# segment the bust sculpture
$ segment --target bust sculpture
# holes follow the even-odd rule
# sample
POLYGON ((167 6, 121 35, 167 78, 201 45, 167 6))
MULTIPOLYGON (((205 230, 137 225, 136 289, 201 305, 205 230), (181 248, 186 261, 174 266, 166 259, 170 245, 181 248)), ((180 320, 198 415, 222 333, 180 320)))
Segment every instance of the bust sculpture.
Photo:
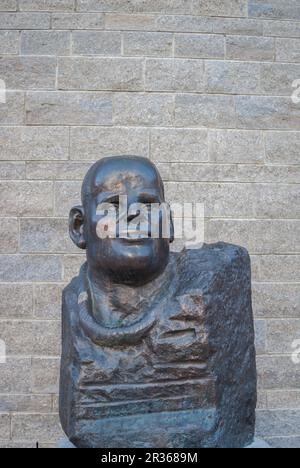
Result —
MULTIPOLYGON (((73 241, 79 248, 86 249, 87 262, 82 266, 80 273, 65 290, 63 296, 63 343, 60 388, 60 415, 63 428, 71 442, 77 447, 89 448, 212 447, 242 447, 251 443, 254 437, 256 394, 256 376, 253 319, 251 300, 251 277, 249 256, 245 249, 222 243, 204 246, 200 249, 184 250, 179 254, 169 252, 174 235, 171 217, 168 238, 162 235, 162 228, 156 238, 151 237, 151 233, 122 232, 121 216, 129 223, 134 221, 140 214, 138 209, 120 210, 120 197, 126 196, 128 206, 135 207, 138 202, 148 207, 165 202, 164 186, 158 170, 148 159, 132 156, 104 158, 92 166, 84 180, 82 188, 82 206, 74 207, 70 214, 70 234, 73 241), (106 218, 97 207, 108 203, 116 209, 116 236, 99 236, 99 220, 106 218)), ((109 217, 104 229, 110 232, 109 217)))

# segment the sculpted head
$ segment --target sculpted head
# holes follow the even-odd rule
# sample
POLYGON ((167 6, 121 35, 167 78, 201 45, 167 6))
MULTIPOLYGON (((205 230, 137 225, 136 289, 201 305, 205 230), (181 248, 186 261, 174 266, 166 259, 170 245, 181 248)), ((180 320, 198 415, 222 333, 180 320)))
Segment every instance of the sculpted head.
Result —
POLYGON ((140 211, 134 208, 134 204, 139 203, 149 207, 153 204, 161 204, 165 202, 163 182, 157 169, 154 164, 145 158, 132 156, 104 158, 92 166, 85 177, 82 188, 82 206, 74 207, 70 214, 70 235, 73 241, 78 247, 87 251, 87 259, 91 274, 111 281, 115 283, 133 285, 142 285, 158 277, 165 269, 169 260, 169 249, 173 236, 173 222, 170 223, 170 237, 163 236, 161 228, 159 230, 160 235, 153 239, 150 232, 143 236, 128 236, 124 237, 120 231, 122 212, 120 208, 120 198, 127 196, 127 208, 125 212, 126 222, 131 223, 140 216, 140 211), (99 206, 105 203, 110 204, 115 208, 117 228, 116 237, 100 238, 98 229, 99 223, 104 215, 99 215, 99 206))

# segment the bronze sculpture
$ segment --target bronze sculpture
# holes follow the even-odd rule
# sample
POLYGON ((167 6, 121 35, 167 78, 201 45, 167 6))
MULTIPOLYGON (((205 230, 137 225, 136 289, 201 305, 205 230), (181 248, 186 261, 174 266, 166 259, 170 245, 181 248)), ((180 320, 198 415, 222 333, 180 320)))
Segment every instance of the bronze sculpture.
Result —
MULTIPOLYGON (((82 206, 73 208, 70 214, 70 235, 75 244, 87 252, 87 261, 80 273, 63 292, 63 343, 60 391, 60 415, 63 428, 75 447, 143 447, 242 447, 251 443, 254 437, 256 394, 256 376, 253 319, 251 300, 251 273, 248 253, 242 248, 221 243, 194 250, 185 250, 178 254, 170 253, 170 243, 173 239, 173 226, 170 218, 169 238, 164 238, 160 229, 158 238, 152 238, 150 231, 142 236, 122 235, 120 197, 126 195, 129 207, 138 202, 148 206, 165 202, 163 182, 155 166, 146 158, 125 156, 102 159, 92 167, 85 178, 82 189, 82 206), (101 203, 112 204, 117 212, 117 238, 98 237, 99 214, 96 207, 101 203)), ((127 222, 135 221, 140 212, 126 210, 127 222)))

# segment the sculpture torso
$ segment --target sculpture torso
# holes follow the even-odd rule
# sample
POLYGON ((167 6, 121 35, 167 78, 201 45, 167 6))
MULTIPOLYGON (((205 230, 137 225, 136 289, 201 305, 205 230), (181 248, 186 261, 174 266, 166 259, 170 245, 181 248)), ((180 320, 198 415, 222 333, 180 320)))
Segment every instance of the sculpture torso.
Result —
MULTIPOLYGON (((197 290, 193 295, 193 285, 192 281, 188 293, 186 284, 182 282, 182 271, 180 272, 181 278, 178 277, 178 267, 182 269, 184 262, 184 258, 188 255, 185 251, 181 256, 173 254, 168 268, 163 277, 158 280, 155 300, 151 307, 146 307, 139 318, 131 324, 113 328, 101 327, 92 317, 91 304, 86 289, 87 265, 82 266, 80 275, 66 291, 67 313, 72 324, 72 328, 75 332, 72 336, 72 346, 78 357, 79 374, 81 383, 86 389, 97 385, 142 384, 203 378, 206 374, 206 358, 208 351, 205 339, 205 330, 201 323, 201 299, 197 290), (90 316, 90 327, 86 327, 84 313, 90 316)), ((98 395, 89 393, 90 401, 99 402, 98 395)), ((145 399, 149 398, 149 394, 145 386, 145 399)))
POLYGON ((254 338, 250 283, 249 259, 244 250, 236 247, 217 244, 200 250, 186 251, 171 256, 169 273, 175 278, 167 290, 158 288, 157 313, 153 324, 133 341, 131 335, 121 336, 121 342, 97 344, 84 330, 80 321, 80 309, 78 301, 86 271, 86 265, 82 269, 80 275, 65 289, 63 311, 63 346, 60 403, 63 427, 72 441, 77 447, 190 447, 241 446, 250 442, 253 435, 256 392, 254 338))

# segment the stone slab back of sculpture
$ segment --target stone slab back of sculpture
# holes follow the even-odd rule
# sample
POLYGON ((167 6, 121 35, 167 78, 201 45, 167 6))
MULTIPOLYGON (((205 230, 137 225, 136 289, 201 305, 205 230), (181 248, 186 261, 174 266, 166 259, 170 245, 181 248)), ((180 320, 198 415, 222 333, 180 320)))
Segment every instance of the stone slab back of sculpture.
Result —
MULTIPOLYGON (((82 206, 72 208, 70 215, 70 236, 79 248, 86 249, 87 259, 79 274, 63 292, 63 344, 60 387, 60 415, 63 428, 71 442, 78 448, 164 448, 243 447, 253 443, 255 423, 256 391, 256 375, 253 320, 251 297, 251 272, 249 256, 245 249, 224 243, 205 245, 200 249, 184 250, 180 253, 170 253, 170 244, 174 236, 171 217, 168 239, 162 233, 154 239, 149 232, 137 235, 132 232, 121 232, 121 218, 124 214, 120 208, 120 196, 126 196, 129 208, 138 203, 147 207, 165 202, 163 182, 155 166, 149 160, 140 157, 126 156, 102 159, 92 167, 84 180, 82 190, 82 206), (111 232, 110 217, 99 209, 103 204, 112 205, 117 213, 116 236, 99 236, 99 223, 107 232, 111 232)), ((124 215, 129 223, 141 214, 138 210, 132 209, 124 215)))

